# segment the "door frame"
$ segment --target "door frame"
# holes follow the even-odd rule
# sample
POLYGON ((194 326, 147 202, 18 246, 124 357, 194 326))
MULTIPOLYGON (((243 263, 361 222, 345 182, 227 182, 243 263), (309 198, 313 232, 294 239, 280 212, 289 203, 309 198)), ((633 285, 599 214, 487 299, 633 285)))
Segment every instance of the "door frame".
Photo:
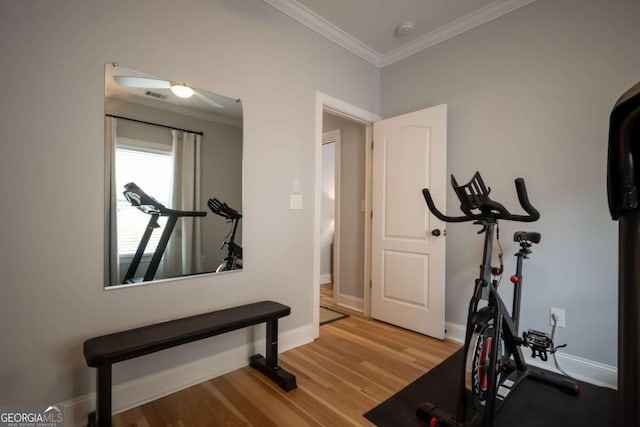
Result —
MULTIPOLYGON (((382 118, 378 115, 316 90, 316 101, 314 167, 314 182, 313 258, 312 324, 313 338, 319 338, 319 305, 320 283, 320 252, 321 200, 322 166, 323 116, 324 110, 328 112, 365 125, 365 212, 371 212, 371 191, 372 123, 382 118)), ((369 317, 370 309, 371 253, 371 214, 365 215, 364 270, 363 296, 364 300, 364 314, 369 317)))

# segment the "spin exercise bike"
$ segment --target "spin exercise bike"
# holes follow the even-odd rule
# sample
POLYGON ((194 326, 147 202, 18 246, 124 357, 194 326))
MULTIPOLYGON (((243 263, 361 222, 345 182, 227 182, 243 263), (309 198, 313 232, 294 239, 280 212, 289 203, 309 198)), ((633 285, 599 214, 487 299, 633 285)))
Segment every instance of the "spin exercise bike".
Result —
POLYGON ((230 208, 226 203, 222 202, 215 198, 213 198, 208 200, 208 205, 211 211, 215 214, 221 216, 227 220, 227 222, 231 222, 232 226, 221 247, 221 249, 227 246, 228 250, 226 256, 216 270, 216 272, 227 271, 239 269, 242 269, 242 247, 235 243, 235 237, 239 221, 242 217, 240 213, 234 209, 230 208))
POLYGON ((510 277, 514 287, 511 316, 498 292, 499 279, 503 274, 502 255, 500 250, 500 267, 491 267, 494 237, 499 238, 498 220, 533 222, 539 219, 539 213, 529 202, 525 184, 522 178, 515 179, 518 201, 528 215, 512 215, 502 204, 489 199, 490 190, 485 184, 477 171, 469 183, 460 186, 452 174, 451 183, 461 204, 460 208, 464 215, 456 217, 446 216, 437 209, 428 189, 423 189, 423 195, 430 211, 439 219, 446 222, 463 222, 472 221, 482 227, 479 234, 484 233, 484 252, 479 276, 475 281, 474 291, 469 305, 464 346, 464 354, 456 414, 451 413, 428 402, 423 402, 416 411, 418 417, 428 422, 430 427, 448 427, 493 426, 495 416, 519 385, 528 377, 550 384, 567 393, 575 396, 579 395, 579 385, 567 376, 529 366, 525 362, 521 347, 530 347, 533 356, 547 361, 547 353, 556 351, 550 335, 531 329, 519 336, 519 323, 523 261, 532 253, 531 246, 540 243, 540 233, 519 231, 514 234, 514 241, 520 244, 520 249, 515 255, 517 259, 516 274, 510 277), (480 308, 479 301, 486 301, 486 305, 480 308), (472 410, 468 407, 470 397, 472 410))
POLYGON ((137 185, 133 182, 125 185, 124 197, 135 207, 144 213, 150 215, 150 218, 133 258, 124 277, 123 283, 127 284, 134 283, 137 281, 134 277, 144 254, 147 245, 154 230, 161 227, 158 223, 159 216, 167 216, 167 222, 161 236, 142 281, 148 281, 153 280, 172 233, 176 225, 179 218, 188 217, 199 217, 206 216, 206 212, 202 211, 184 211, 169 209, 152 197, 146 193, 137 185))

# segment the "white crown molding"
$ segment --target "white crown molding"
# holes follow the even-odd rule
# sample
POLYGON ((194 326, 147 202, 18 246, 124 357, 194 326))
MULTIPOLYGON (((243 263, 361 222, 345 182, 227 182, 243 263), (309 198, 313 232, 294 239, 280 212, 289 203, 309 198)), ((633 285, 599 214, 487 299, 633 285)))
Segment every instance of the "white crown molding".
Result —
POLYGON ((536 0, 498 0, 480 9, 443 26, 438 29, 389 52, 382 57, 381 64, 381 68, 385 67, 454 37, 515 10, 534 2, 536 0))
POLYGON ((264 0, 265 2, 298 21, 309 28, 379 68, 381 68, 382 55, 376 51, 334 25, 311 10, 294 0, 264 0))
POLYGON ((308 8, 302 5, 295 0, 264 0, 265 2, 298 21, 309 28, 379 68, 385 67, 444 41, 531 3, 536 0, 497 0, 483 8, 456 20, 401 47, 392 50, 384 55, 371 48, 326 20, 308 8))

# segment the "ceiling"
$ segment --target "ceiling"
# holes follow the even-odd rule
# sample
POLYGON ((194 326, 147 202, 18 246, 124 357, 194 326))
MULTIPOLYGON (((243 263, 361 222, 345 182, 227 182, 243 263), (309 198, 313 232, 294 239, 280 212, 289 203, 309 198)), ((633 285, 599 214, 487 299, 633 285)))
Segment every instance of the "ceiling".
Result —
POLYGON ((269 4, 285 13, 317 32, 380 68, 398 61, 528 4, 536 0, 264 0, 269 4), (408 34, 398 36, 397 29, 404 22, 412 22, 415 28, 408 34))

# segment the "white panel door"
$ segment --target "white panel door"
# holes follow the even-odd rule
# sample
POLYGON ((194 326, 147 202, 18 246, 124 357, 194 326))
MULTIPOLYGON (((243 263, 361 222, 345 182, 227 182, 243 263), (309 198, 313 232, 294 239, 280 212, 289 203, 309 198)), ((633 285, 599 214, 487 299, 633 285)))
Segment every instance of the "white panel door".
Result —
POLYGON ((437 338, 444 339, 444 322, 445 242, 444 223, 430 214, 424 200, 421 189, 429 188, 437 206, 444 209, 446 184, 446 104, 387 119, 374 123, 373 174, 372 203, 372 266, 371 317, 437 338))

